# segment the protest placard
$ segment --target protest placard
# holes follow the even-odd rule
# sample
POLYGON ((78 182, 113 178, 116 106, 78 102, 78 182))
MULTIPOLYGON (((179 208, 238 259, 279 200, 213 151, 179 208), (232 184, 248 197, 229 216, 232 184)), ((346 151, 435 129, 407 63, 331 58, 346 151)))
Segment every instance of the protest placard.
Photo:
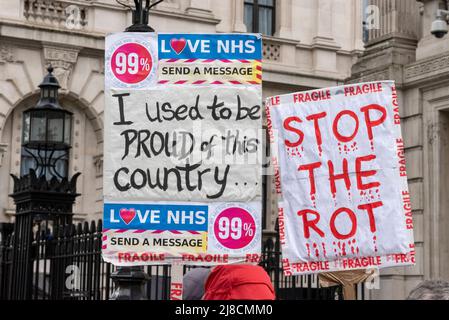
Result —
POLYGON ((266 108, 270 138, 273 152, 272 164, 275 169, 276 191, 279 196, 279 225, 284 271, 287 275, 407 265, 414 264, 415 250, 413 236, 413 226, 410 197, 407 184, 404 144, 401 134, 399 108, 394 82, 385 81, 334 87, 267 98, 266 108))
POLYGON ((162 34, 158 36, 159 48, 159 73, 158 84, 205 84, 258 85, 262 83, 261 42, 257 35, 245 34, 204 34, 162 34))
POLYGON ((257 262, 260 257, 261 225, 261 147, 262 143, 261 62, 261 39, 259 35, 122 33, 108 36, 106 43, 106 67, 105 118, 103 255, 104 259, 117 265, 133 265, 175 263, 190 264, 220 264, 236 262, 257 262))

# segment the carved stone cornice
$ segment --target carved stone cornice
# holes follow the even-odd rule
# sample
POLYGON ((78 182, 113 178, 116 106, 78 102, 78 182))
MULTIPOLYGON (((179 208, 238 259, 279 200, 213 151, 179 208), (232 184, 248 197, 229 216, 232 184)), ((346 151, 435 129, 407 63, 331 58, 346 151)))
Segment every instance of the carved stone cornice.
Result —
POLYGON ((360 73, 356 75, 353 75, 352 77, 345 81, 345 83, 349 84, 365 82, 369 82, 385 80, 394 80, 391 73, 390 68, 386 68, 381 70, 377 70, 375 71, 373 70, 365 72, 360 73))
POLYGON ((211 17, 192 14, 180 12, 173 11, 169 11, 155 8, 151 10, 151 14, 155 16, 165 17, 170 18, 188 20, 192 21, 197 22, 214 25, 217 25, 222 21, 212 16, 211 17))
POLYGON ((369 48, 358 58, 356 63, 352 67, 351 77, 348 82, 353 83, 365 81, 390 80, 394 80, 398 88, 401 87, 404 82, 404 75, 403 70, 405 66, 415 61, 416 49, 416 41, 411 41, 401 38, 391 38, 391 39, 369 48))
POLYGON ((67 89, 68 80, 73 70, 74 65, 77 61, 79 49, 73 48, 60 47, 48 45, 44 45, 43 48, 45 61, 47 65, 50 64, 54 67, 54 73, 58 80, 60 85, 63 90, 67 89))
POLYGON ((94 162, 95 169, 96 175, 96 177, 101 177, 103 174, 103 154, 99 154, 101 155, 98 155, 93 158, 94 162))
POLYGON ((404 75, 405 83, 409 85, 425 81, 431 81, 437 77, 444 76, 449 79, 449 53, 446 52, 445 54, 436 56, 407 65, 404 68, 404 75))
POLYGON ((14 60, 14 56, 13 49, 11 46, 4 44, 0 44, 0 63, 9 62, 13 62, 14 60))

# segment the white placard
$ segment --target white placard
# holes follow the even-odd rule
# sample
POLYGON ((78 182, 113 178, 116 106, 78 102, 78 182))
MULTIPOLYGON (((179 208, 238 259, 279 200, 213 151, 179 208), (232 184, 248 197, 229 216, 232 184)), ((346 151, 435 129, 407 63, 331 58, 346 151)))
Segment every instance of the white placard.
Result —
POLYGON ((276 172, 276 187, 279 197, 279 220, 285 274, 298 274, 414 264, 414 254, 413 227, 410 196, 408 189, 405 162, 404 142, 401 134, 399 110, 394 82, 386 81, 336 87, 267 98, 267 114, 273 153, 273 162, 276 172))

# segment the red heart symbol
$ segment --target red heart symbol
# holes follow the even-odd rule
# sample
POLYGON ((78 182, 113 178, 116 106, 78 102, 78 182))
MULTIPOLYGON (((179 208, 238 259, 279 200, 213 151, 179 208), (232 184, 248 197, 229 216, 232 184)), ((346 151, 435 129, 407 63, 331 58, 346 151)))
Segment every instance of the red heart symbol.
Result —
POLYGON ((135 210, 133 209, 121 209, 119 214, 121 218, 127 225, 135 218, 136 214, 135 210))
POLYGON ((186 39, 182 38, 181 39, 177 39, 173 38, 175 39, 171 39, 170 44, 173 50, 179 55, 184 49, 186 45, 186 39))

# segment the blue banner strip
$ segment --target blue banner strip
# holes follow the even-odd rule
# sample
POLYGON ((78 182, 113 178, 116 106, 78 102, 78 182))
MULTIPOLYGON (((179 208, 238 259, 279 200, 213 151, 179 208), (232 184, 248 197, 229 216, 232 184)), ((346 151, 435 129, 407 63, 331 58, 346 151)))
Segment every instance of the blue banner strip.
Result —
POLYGON ((159 59, 231 59, 254 60, 258 60, 262 59, 262 43, 260 34, 170 34, 158 33, 159 59))
POLYGON ((154 204, 112 204, 104 203, 104 228, 113 229, 157 230, 168 231, 172 230, 187 231, 208 231, 208 205, 176 205, 154 204))

